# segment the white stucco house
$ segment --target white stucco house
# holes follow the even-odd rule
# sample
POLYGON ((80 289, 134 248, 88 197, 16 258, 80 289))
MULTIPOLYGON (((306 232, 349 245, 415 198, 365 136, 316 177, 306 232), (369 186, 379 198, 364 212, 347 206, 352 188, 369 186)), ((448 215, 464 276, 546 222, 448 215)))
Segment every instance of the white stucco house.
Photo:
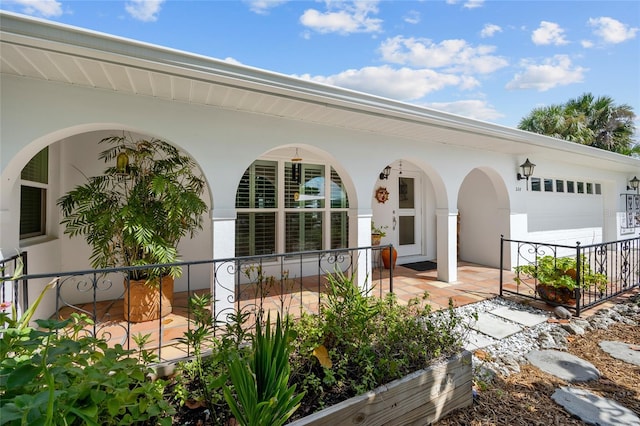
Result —
POLYGON ((627 227, 625 197, 629 180, 640 173, 640 160, 584 146, 341 88, 324 85, 250 67, 10 13, 0 12, 0 252, 3 258, 23 249, 29 252, 29 273, 87 269, 89 249, 83 239, 64 236, 56 200, 85 178, 101 172, 105 165, 97 157, 101 137, 124 133, 164 139, 194 158, 207 182, 206 201, 210 209, 205 228, 196 238, 182 243, 182 258, 188 260, 316 249, 370 246, 370 222, 389 227, 382 243, 393 243, 399 250, 398 262, 436 260, 440 281, 455 282, 458 260, 499 267, 499 235, 514 239, 586 244, 640 236, 640 227, 627 227), (537 166, 529 180, 517 179, 526 158, 537 166), (291 184, 292 159, 299 159, 302 186, 291 184), (390 193, 383 203, 375 195, 382 186, 390 193), (242 196, 251 191, 261 192, 261 197, 242 196), (380 175, 390 165, 388 178, 380 175))

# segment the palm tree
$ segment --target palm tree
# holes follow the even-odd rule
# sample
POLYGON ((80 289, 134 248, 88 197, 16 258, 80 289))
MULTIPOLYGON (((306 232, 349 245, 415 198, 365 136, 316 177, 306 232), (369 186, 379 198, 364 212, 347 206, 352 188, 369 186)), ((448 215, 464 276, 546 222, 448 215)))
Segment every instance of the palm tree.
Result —
POLYGON ((533 109, 531 113, 520 121, 518 128, 529 131, 575 142, 627 155, 637 153, 637 144, 633 141, 635 115, 632 108, 627 105, 616 105, 611 97, 603 96, 596 98, 590 93, 586 93, 579 97, 571 100, 562 105, 554 105, 533 109))

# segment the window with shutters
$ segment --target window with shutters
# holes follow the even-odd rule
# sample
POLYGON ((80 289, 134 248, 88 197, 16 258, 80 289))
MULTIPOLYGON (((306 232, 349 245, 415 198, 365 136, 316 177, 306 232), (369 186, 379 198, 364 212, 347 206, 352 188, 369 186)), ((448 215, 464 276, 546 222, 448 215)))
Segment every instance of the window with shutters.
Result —
POLYGON ((348 200, 344 186, 337 172, 328 164, 293 163, 286 161, 265 161, 261 160, 253 163, 245 172, 238 187, 236 198, 237 217, 236 228, 236 255, 240 256, 316 250, 347 247, 348 239, 348 200))
POLYGON ((23 169, 21 173, 20 224, 20 239, 24 239, 39 236, 46 235, 47 192, 49 181, 48 173, 49 151, 48 147, 46 147, 32 158, 23 169))

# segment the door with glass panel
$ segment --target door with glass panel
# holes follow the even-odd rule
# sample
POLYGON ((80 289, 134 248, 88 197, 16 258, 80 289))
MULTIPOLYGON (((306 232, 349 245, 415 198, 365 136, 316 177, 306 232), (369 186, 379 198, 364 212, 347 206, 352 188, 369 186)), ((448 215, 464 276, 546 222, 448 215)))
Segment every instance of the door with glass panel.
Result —
POLYGON ((393 228, 397 247, 396 248, 399 256, 405 256, 418 255, 422 254, 422 231, 421 227, 422 221, 421 215, 422 211, 421 204, 421 182, 419 173, 404 171, 397 178, 397 192, 396 203, 393 214, 393 228))

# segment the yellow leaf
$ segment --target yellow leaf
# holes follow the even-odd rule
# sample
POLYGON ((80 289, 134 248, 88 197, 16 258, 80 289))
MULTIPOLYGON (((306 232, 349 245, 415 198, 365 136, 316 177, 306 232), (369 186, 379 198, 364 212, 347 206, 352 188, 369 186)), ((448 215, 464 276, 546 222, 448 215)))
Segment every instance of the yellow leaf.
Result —
POLYGON ((330 368, 332 367, 332 363, 327 350, 325 346, 324 345, 320 345, 313 350, 313 354, 319 361, 322 366, 326 368, 330 368))

